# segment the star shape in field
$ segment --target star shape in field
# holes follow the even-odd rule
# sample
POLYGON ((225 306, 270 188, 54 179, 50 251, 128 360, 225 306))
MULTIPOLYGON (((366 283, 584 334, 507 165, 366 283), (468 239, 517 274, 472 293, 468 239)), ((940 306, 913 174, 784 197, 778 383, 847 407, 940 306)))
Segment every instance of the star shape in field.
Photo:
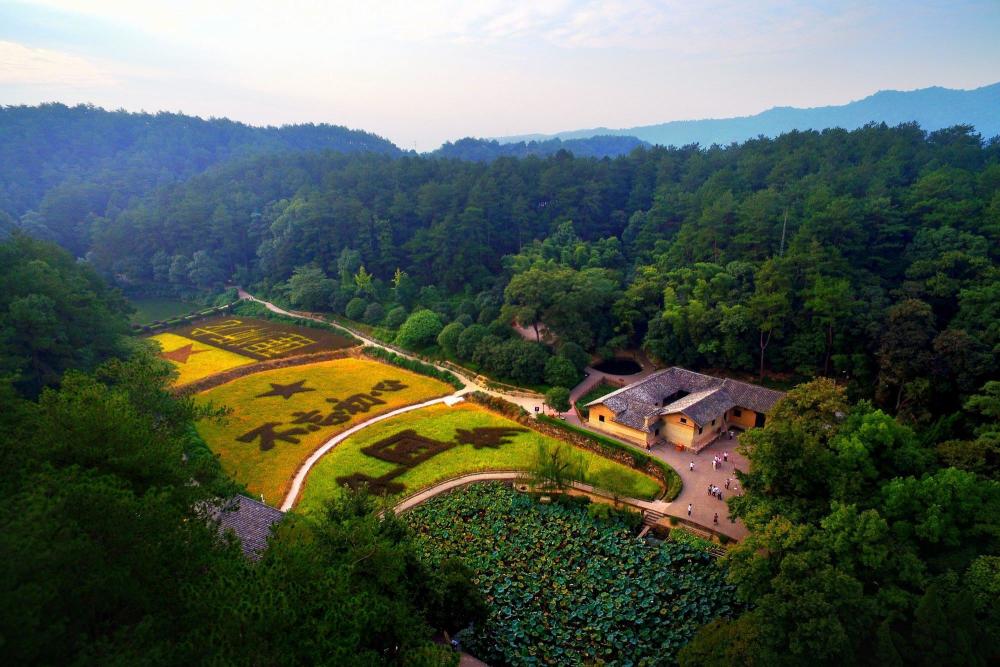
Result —
POLYGON ((273 396, 279 396, 287 400, 295 394, 299 393, 315 391, 315 389, 303 387, 305 379, 286 385, 269 383, 272 389, 255 397, 257 398, 273 396))
POLYGON ((160 354, 162 358, 182 364, 186 364, 191 355, 205 352, 208 350, 193 350, 193 343, 192 343, 170 351, 165 351, 160 354))

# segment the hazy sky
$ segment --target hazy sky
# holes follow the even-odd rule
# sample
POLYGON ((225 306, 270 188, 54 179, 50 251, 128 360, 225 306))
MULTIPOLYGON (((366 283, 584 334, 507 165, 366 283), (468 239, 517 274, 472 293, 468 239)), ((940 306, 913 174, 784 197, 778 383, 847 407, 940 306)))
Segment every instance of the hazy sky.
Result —
POLYGON ((408 149, 429 150, 450 139, 565 130, 596 126, 625 127, 677 119, 747 115, 776 105, 813 106, 844 103, 886 88, 907 89, 936 85, 966 89, 1000 81, 1000 0, 870 0, 866 1, 704 0, 565 1, 387 0, 274 0, 141 0, 0 2, 0 105, 48 101, 89 102, 109 108, 181 111, 202 116, 224 116, 256 124, 327 122, 373 131, 408 149))

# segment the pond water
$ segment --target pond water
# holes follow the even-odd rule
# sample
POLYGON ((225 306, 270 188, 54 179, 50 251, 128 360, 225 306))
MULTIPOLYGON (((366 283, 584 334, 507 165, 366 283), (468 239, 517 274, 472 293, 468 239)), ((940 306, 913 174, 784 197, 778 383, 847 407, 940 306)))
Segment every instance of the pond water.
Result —
POLYGON ((609 359, 604 360, 594 366, 595 369, 604 373, 615 375, 632 375, 638 373, 642 370, 641 365, 629 358, 614 357, 609 359))

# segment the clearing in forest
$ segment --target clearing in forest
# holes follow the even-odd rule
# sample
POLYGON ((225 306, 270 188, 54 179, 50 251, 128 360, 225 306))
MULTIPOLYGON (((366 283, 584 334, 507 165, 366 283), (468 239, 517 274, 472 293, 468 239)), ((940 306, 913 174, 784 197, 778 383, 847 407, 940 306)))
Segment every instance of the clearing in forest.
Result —
MULTIPOLYGON (((541 445, 555 448, 559 441, 523 427, 515 422, 472 404, 462 403, 452 407, 436 405, 403 414, 372 425, 343 441, 320 459, 308 476, 298 509, 307 512, 319 509, 345 485, 367 485, 373 492, 391 495, 412 493, 453 477, 478 471, 529 469, 541 445)), ((661 485, 651 477, 586 450, 577 449, 586 462, 588 480, 598 486, 609 471, 625 481, 628 496, 651 499, 660 491, 661 485)))
POLYGON ((203 421, 197 429, 214 453, 219 455, 223 470, 238 482, 243 483, 254 496, 262 494, 266 503, 276 506, 280 504, 297 469, 312 452, 333 436, 360 422, 397 408, 451 393, 453 389, 443 382, 371 360, 348 358, 259 372, 197 394, 197 400, 231 407, 234 412, 222 422, 203 421))

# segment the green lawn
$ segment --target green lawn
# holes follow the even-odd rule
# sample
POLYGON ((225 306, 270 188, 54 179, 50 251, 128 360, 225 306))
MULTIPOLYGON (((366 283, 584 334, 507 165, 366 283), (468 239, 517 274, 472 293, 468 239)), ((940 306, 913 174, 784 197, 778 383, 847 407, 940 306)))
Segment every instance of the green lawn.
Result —
POLYGON ((138 324, 146 324, 171 318, 205 308, 197 304, 174 298, 162 297, 137 297, 128 299, 136 311, 131 318, 132 322, 138 324))
POLYGON ((602 382, 593 387, 580 397, 577 401, 577 405, 581 408, 591 402, 606 395, 620 388, 610 384, 602 382))
MULTIPOLYGON (((369 427, 341 443, 322 458, 309 474, 297 509, 304 512, 316 510, 342 489, 336 478, 359 473, 375 478, 398 469, 399 465, 364 454, 361 449, 409 429, 422 436, 442 442, 452 442, 458 429, 493 428, 501 427, 522 428, 516 423, 474 405, 464 403, 451 407, 438 405, 405 414, 369 427)), ((404 485, 404 495, 452 477, 480 470, 501 469, 527 469, 535 456, 539 442, 551 447, 558 441, 533 431, 512 434, 508 443, 495 448, 485 447, 478 449, 469 444, 456 445, 409 469, 391 481, 404 485)), ((587 478, 595 478, 610 469, 622 469, 631 486, 627 495, 645 499, 653 499, 662 488, 655 479, 586 450, 580 449, 588 464, 587 478)))

